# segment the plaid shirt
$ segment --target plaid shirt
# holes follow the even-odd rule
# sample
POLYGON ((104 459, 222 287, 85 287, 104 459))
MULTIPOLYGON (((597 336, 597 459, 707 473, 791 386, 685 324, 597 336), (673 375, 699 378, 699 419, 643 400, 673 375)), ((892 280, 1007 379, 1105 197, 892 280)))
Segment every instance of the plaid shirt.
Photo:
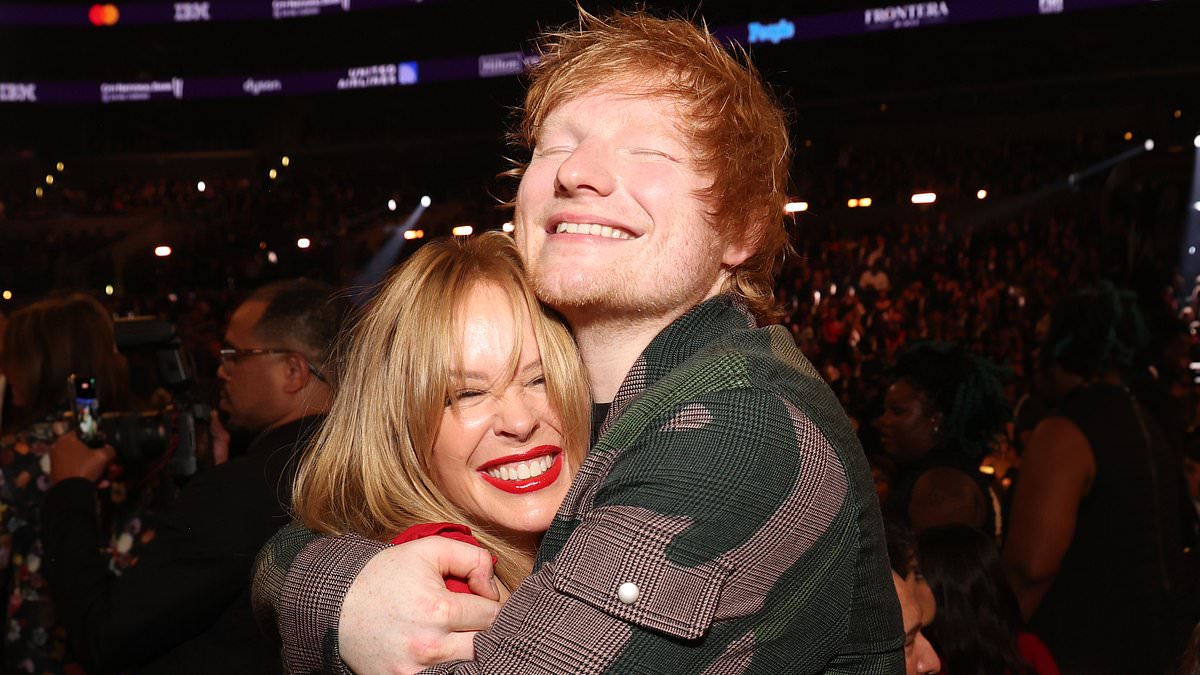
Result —
MULTIPOLYGON (((475 637, 476 661, 441 663, 427 673, 811 673, 818 672, 903 673, 903 632, 870 473, 855 435, 834 396, 782 327, 755 328, 753 318, 740 302, 723 295, 703 303, 660 333, 640 356, 619 389, 597 443, 581 467, 540 548, 534 570, 509 599, 492 628, 475 637)), ((294 526, 281 533, 261 555, 255 596, 266 621, 277 620, 285 645, 285 663, 291 671, 345 671, 337 653, 338 610, 353 577, 384 544, 352 536, 323 539, 294 526)))

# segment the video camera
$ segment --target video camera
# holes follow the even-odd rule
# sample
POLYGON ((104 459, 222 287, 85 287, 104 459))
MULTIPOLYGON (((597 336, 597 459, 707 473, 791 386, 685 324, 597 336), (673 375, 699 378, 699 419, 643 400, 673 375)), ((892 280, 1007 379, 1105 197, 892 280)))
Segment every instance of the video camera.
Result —
MULTIPOLYGON (((117 319, 114 324, 117 347, 127 358, 146 357, 152 358, 159 388, 170 397, 155 409, 139 411, 109 411, 99 413, 99 438, 113 446, 120 461, 126 464, 146 464, 158 461, 168 463, 174 476, 190 476, 196 473, 198 430, 206 428, 212 413, 210 405, 194 401, 192 390, 194 383, 194 364, 183 350, 174 325, 170 322, 144 317, 117 319)), ((90 415, 81 415, 79 411, 87 409, 76 405, 76 423, 89 419, 90 415)), ((74 395, 77 404, 85 402, 78 390, 74 395)))

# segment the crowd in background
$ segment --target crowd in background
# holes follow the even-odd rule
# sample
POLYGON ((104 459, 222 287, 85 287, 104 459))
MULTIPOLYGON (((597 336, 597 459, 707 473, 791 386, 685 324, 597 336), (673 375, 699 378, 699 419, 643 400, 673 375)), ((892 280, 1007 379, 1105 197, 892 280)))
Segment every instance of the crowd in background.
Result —
MULTIPOLYGON (((841 150, 800 170, 795 181, 811 210, 795 215, 794 252, 785 258, 776 290, 784 325, 839 398, 856 427, 876 473, 881 500, 910 499, 914 489, 878 429, 900 357, 920 343, 950 344, 992 367, 1005 416, 971 451, 966 469, 988 500, 975 531, 988 532, 986 545, 961 532, 939 530, 910 546, 916 551, 928 543, 930 563, 944 579, 946 540, 976 547, 980 565, 995 566, 1004 538, 1021 451, 1047 408, 1037 386, 1044 373, 1038 359, 1053 310, 1069 295, 1104 279, 1134 291, 1148 334, 1141 351, 1126 364, 1130 373, 1154 373, 1147 391, 1179 474, 1190 478, 1178 491, 1184 515, 1200 503, 1196 480, 1200 460, 1187 433, 1196 425, 1197 402, 1188 365, 1195 345, 1193 290, 1156 253, 1177 247, 1175 230, 1159 219, 1180 199, 1167 188, 1113 170, 1104 184, 1057 192, 1056 183, 1109 150, 1098 138, 1080 138, 1065 146, 986 145, 953 152, 939 146, 925 152, 841 150), (937 191, 938 204, 920 209, 905 202, 917 190, 937 191), (874 210, 846 208, 845 196, 872 194, 874 210)), ((316 173, 269 179, 209 177, 202 192, 192 179, 143 178, 42 191, 46 196, 1 194, 0 222, 22 223, 21 229, 0 229, 0 285, 18 295, 0 305, 6 313, 50 289, 85 289, 116 315, 153 315, 173 322, 203 384, 215 378, 223 327, 233 309, 253 289, 276 279, 306 275, 345 288, 362 281, 360 272, 415 203, 421 191, 411 181, 316 173), (174 250, 169 258, 153 257, 149 222, 174 250), (37 223, 74 219, 85 225, 39 231, 37 223), (294 245, 301 236, 312 242, 306 250, 294 245), (402 202, 394 212, 385 205, 397 197, 402 202)), ((462 222, 493 229, 507 217, 491 196, 464 187, 449 195, 421 226, 431 238, 462 222)), ((1017 624, 1020 617, 1007 605, 995 610, 1017 624)), ((1196 512, 1184 523, 1194 542, 1196 512)), ((953 633, 942 622, 941 639, 953 633)))

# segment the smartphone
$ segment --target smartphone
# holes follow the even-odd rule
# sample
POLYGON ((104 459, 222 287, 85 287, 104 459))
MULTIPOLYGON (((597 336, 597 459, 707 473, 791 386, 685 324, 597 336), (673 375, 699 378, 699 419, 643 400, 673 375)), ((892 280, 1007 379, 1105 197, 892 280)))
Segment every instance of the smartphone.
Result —
POLYGON ((96 378, 92 377, 83 377, 73 374, 68 377, 68 388, 76 431, 80 439, 89 445, 95 445, 103 443, 103 439, 100 429, 100 409, 96 378))

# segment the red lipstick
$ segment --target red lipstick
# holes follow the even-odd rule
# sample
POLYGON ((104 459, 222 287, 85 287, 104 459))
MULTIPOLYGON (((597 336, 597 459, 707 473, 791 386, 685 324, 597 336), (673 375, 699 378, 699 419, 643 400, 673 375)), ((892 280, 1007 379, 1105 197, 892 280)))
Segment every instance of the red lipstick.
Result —
POLYGON ((480 476, 490 484, 499 489, 512 494, 522 494, 543 489, 553 484, 561 474, 562 466, 562 449, 556 446, 548 445, 542 445, 520 453, 495 459, 484 464, 477 469, 480 476), (491 476, 485 471, 498 466, 532 459, 553 454, 553 462, 548 470, 539 475, 528 478, 508 480, 491 476))

